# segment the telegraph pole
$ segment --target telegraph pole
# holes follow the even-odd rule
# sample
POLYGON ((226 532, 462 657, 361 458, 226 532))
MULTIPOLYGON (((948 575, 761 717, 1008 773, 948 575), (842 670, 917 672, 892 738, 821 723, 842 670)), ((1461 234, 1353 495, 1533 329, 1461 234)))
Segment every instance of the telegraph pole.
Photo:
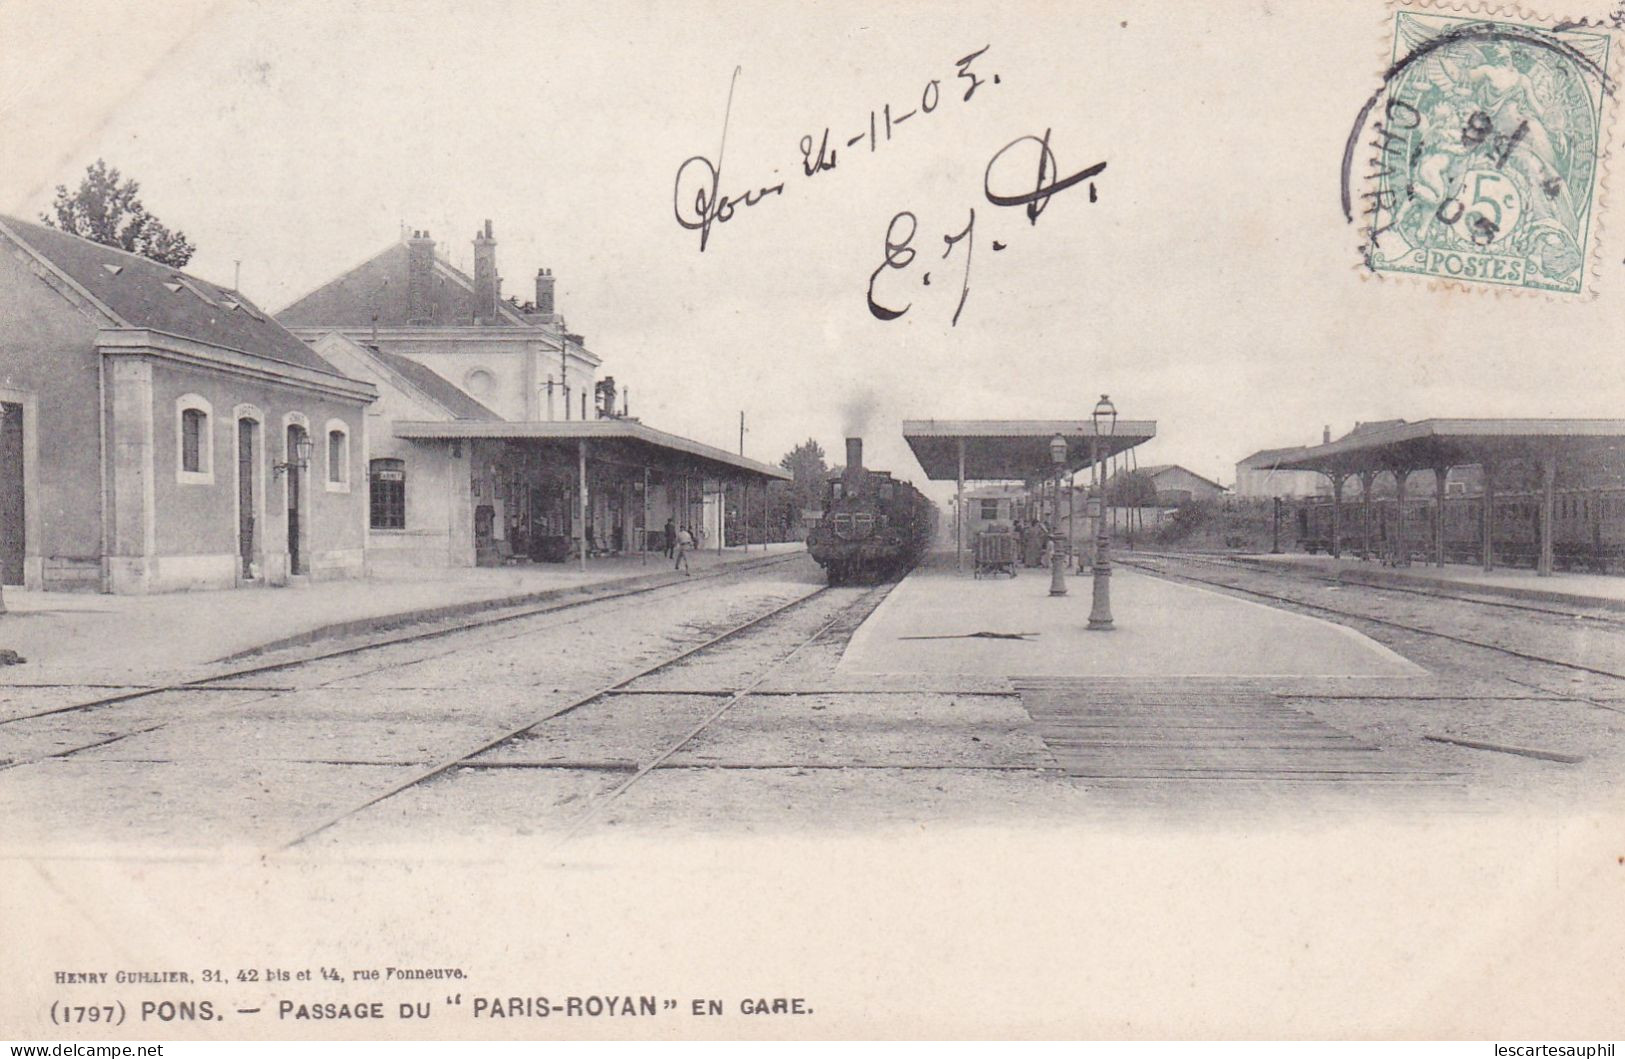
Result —
POLYGON ((746 431, 745 420, 745 413, 742 409, 740 413, 739 426, 739 455, 744 456, 744 439, 746 431))

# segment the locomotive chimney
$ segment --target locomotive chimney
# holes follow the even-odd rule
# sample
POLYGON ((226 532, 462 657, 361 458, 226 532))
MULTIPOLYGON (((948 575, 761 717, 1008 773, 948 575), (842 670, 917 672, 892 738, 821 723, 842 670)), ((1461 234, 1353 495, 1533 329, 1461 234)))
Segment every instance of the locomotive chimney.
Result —
POLYGON ((862 469, 863 465, 862 459, 863 441, 858 437, 851 437, 846 439, 846 470, 849 471, 862 469))

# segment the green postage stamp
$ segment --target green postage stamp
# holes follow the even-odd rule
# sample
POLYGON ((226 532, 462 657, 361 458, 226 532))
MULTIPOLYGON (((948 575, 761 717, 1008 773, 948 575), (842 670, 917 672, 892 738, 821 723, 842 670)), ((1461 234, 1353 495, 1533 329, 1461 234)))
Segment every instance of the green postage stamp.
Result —
POLYGON ((1563 26, 1401 9, 1394 14, 1392 63, 1374 109, 1375 155, 1363 200, 1366 226, 1365 261, 1370 270, 1575 295, 1585 289, 1605 139, 1604 116, 1615 88, 1608 76, 1614 43, 1608 28, 1580 23, 1563 26))

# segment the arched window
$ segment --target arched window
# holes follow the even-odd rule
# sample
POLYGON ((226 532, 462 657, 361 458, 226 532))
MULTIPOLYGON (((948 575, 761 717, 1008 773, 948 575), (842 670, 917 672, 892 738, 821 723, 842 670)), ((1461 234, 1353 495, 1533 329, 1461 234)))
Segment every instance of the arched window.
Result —
POLYGON ((202 441, 206 427, 207 415, 199 409, 189 408, 182 411, 182 470, 193 473, 202 473, 202 441))
POLYGON ((213 484, 212 408, 207 400, 196 394, 187 394, 176 401, 176 479, 183 484, 213 484))
POLYGON ((373 459, 370 464, 369 487, 370 526, 374 529, 405 529, 405 476, 404 461, 390 458, 373 459))
POLYGON ((350 451, 348 426, 343 420, 331 419, 327 423, 326 461, 327 465, 326 488, 328 492, 350 492, 350 451))

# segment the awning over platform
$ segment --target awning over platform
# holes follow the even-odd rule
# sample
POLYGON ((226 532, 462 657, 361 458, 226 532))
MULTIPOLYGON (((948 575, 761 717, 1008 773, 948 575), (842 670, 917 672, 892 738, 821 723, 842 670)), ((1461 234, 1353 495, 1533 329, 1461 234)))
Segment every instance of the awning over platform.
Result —
POLYGON ((1118 420, 1112 434, 1097 438, 1092 420, 930 420, 904 420, 903 434, 929 479, 954 481, 961 477, 961 453, 964 480, 1046 480, 1056 473, 1049 447, 1052 438, 1059 435, 1068 441, 1067 474, 1091 466, 1093 448, 1097 447, 1102 461, 1153 438, 1157 429, 1154 421, 1118 420))
MULTIPOLYGON (((1322 473, 1332 480, 1330 552, 1335 557, 1341 554, 1340 533, 1344 480, 1360 479, 1367 502, 1375 475, 1390 472, 1395 481, 1399 513, 1395 519, 1390 561, 1403 567, 1411 561, 1405 523, 1407 483, 1413 472, 1432 470, 1435 494, 1442 508, 1449 468, 1465 466, 1482 467, 1484 501, 1478 505, 1478 539, 1486 572, 1494 568, 1495 480, 1508 464, 1532 467, 1539 482, 1536 573, 1548 577, 1554 569, 1554 512, 1556 488, 1561 468, 1604 463, 1625 444, 1625 419, 1430 419, 1412 423, 1390 422, 1358 427, 1342 438, 1315 446, 1279 451, 1272 461, 1255 461, 1253 467, 1280 470, 1304 470, 1322 473)), ((1434 516, 1429 527, 1434 562, 1445 565, 1446 518, 1434 516)), ((1369 534, 1369 511, 1362 520, 1364 532, 1369 534)))
POLYGON ((394 436, 411 440, 463 440, 480 439, 514 441, 532 440, 543 442, 614 441, 664 462, 681 461, 716 477, 792 480, 788 471, 682 437, 657 430, 633 419, 604 418, 591 420, 543 421, 458 420, 442 422, 418 421, 395 421, 394 436))
POLYGON ((1337 440, 1316 446, 1282 451, 1274 461, 1258 464, 1263 469, 1317 471, 1328 475, 1347 476, 1371 471, 1414 470, 1483 464, 1486 460, 1535 459, 1556 454, 1608 448, 1625 442, 1625 419, 1430 419, 1412 423, 1387 424, 1369 429, 1358 429, 1337 440))

